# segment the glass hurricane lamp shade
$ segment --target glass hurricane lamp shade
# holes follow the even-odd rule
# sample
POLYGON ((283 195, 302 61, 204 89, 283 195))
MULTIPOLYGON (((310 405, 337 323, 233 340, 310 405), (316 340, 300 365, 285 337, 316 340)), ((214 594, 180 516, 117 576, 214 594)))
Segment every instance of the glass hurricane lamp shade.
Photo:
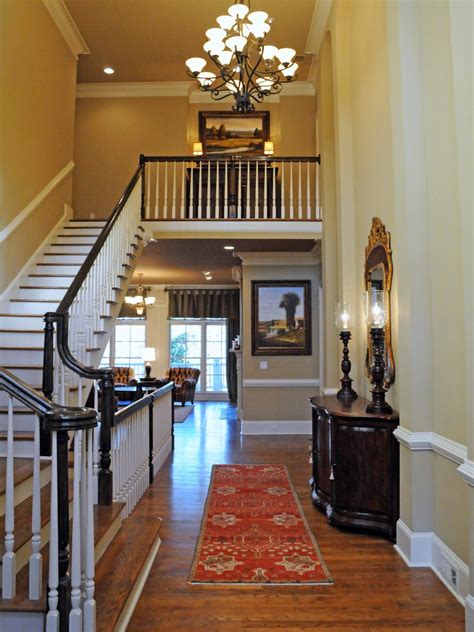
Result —
POLYGON ((341 331, 349 331, 351 327, 352 321, 352 313, 351 306, 347 301, 342 301, 337 303, 335 311, 335 323, 337 328, 341 331))
POLYGON ((208 40, 203 46, 203 50, 208 53, 212 57, 218 56, 221 52, 225 50, 225 45, 222 41, 212 40, 208 40))
POLYGON ((289 66, 286 66, 282 64, 279 67, 280 72, 288 79, 291 79, 295 74, 299 66, 297 63, 294 63, 289 66))
POLYGON ((191 73, 194 75, 198 75, 203 69, 206 65, 206 60, 202 58, 196 57, 192 57, 194 58, 190 58, 186 61, 186 65, 191 73))
POLYGON ((270 61, 274 60, 278 53, 278 48, 275 46, 271 45, 267 45, 263 47, 262 56, 265 61, 270 61))
POLYGON ((155 304, 156 298, 153 296, 146 296, 144 300, 146 306, 149 307, 153 306, 155 304))
POLYGON ((248 14, 249 10, 249 9, 245 4, 239 3, 235 3, 234 5, 230 6, 228 10, 228 14, 234 18, 235 20, 239 19, 242 20, 248 14))
POLYGON ((193 155, 196 156, 202 156, 203 154, 203 147, 202 142, 194 142, 193 145, 193 155))
POLYGON ((387 314, 385 302, 385 294, 383 290, 372 289, 368 291, 364 292, 364 308, 366 324, 372 329, 377 328, 383 328, 387 321, 387 314))
POLYGON ((278 51, 277 56, 281 63, 281 64, 286 66, 292 63, 293 60, 296 54, 295 50, 291 48, 279 48, 278 51))
POLYGON ((221 28, 209 28, 205 33, 209 40, 214 41, 218 41, 222 42, 227 35, 227 31, 225 29, 221 28))
POLYGON ((263 11, 254 11, 250 13, 249 13, 247 17, 250 22, 254 24, 261 24, 265 23, 268 18, 268 13, 267 13, 263 11))
POLYGON ((264 154, 267 155, 273 155, 274 153, 274 145, 272 141, 265 141, 264 146, 264 154))
POLYGON ((266 94, 270 93, 271 90, 274 84, 274 81, 270 78, 258 78, 256 82, 260 89, 261 89, 262 93, 266 94))
POLYGON ((198 80, 201 85, 201 86, 205 86, 207 87, 211 86, 214 81, 216 80, 216 76, 215 73, 209 72, 201 72, 197 77, 198 80))
POLYGON ((247 44, 247 38, 243 36, 232 36, 225 41, 226 45, 231 51, 236 52, 242 52, 247 44))
POLYGON ((232 29, 235 24, 235 18, 230 15, 221 15, 223 16, 219 16, 216 20, 219 25, 220 28, 225 30, 228 31, 232 29))
POLYGON ((220 64, 225 67, 230 65, 233 57, 233 52, 229 50, 222 50, 217 56, 217 58, 220 64))

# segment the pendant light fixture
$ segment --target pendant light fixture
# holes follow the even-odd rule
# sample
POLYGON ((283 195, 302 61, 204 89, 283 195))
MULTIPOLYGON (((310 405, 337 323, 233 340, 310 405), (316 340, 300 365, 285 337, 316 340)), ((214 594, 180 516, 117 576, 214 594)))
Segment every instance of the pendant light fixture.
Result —
POLYGON ((295 80, 298 65, 294 60, 297 51, 291 48, 280 48, 265 44, 265 39, 271 28, 268 14, 263 11, 250 11, 250 0, 246 2, 237 2, 229 7, 227 15, 222 15, 217 18, 218 28, 211 28, 206 31, 207 41, 203 47, 211 62, 211 70, 204 70, 207 63, 206 59, 199 57, 190 58, 186 62, 188 74, 198 80, 201 90, 209 92, 214 100, 221 100, 231 96, 236 100, 232 110, 239 112, 250 112, 255 109, 254 102, 261 103, 266 96, 278 94, 282 89, 282 85, 295 80))
POLYGON ((148 294, 151 290, 151 287, 143 287, 142 282, 143 273, 138 274, 139 280, 139 286, 135 289, 135 294, 131 295, 126 295, 124 300, 126 304, 134 308, 138 316, 142 316, 144 313, 146 308, 150 308, 153 307, 156 299, 154 296, 148 296, 148 294))

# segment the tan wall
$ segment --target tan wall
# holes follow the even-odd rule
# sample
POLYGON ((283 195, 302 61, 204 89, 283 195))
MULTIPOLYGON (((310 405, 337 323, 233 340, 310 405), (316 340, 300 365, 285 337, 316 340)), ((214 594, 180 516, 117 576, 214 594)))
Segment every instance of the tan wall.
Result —
MULTIPOLYGON (((2 1, 0 9, 2 74, 0 84, 0 100, 2 110, 0 136, 1 156, 0 229, 8 225, 46 186, 72 159, 75 95, 76 61, 42 2, 33 2, 29 0, 2 1)), ((0 293, 25 263, 63 212, 65 202, 71 204, 71 187, 66 185, 59 189, 35 211, 30 220, 21 226, 1 245, 2 275, 0 282, 0 293)))
MULTIPOLYGON (((242 318, 243 380, 250 379, 315 379, 319 377, 318 304, 318 289, 320 278, 320 265, 248 265, 244 263, 242 282, 242 318), (306 280, 310 280, 312 285, 312 354, 308 356, 253 356, 251 352, 251 284, 253 280, 306 280), (260 369, 260 361, 268 362, 268 369, 260 369)), ((311 415, 308 398, 316 394, 317 389, 304 387, 262 388, 244 387, 243 400, 244 420, 249 421, 271 420, 300 421, 310 419, 311 415)))
MULTIPOLYGON (((192 150, 192 144, 199 140, 198 117, 199 111, 212 110, 230 110, 230 104, 191 104, 186 97, 146 97, 142 98, 81 98, 77 100, 74 159, 76 163, 73 192, 73 205, 75 216, 88 218, 91 212, 98 217, 108 217, 124 189, 138 163, 139 154, 170 156, 175 155, 189 155, 192 150)), ((275 152, 287 155, 315 155, 315 97, 282 97, 279 103, 269 103, 256 108, 270 111, 270 135, 275 145, 275 152)))

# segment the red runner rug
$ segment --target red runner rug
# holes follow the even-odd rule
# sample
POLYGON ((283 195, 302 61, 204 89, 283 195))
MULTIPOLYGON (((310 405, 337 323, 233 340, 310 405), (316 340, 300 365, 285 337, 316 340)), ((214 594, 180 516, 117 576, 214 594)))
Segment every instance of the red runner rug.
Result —
POLYGON ((329 584, 333 583, 320 553, 317 543, 310 531, 284 465, 214 465, 204 514, 189 581, 194 584, 329 584))

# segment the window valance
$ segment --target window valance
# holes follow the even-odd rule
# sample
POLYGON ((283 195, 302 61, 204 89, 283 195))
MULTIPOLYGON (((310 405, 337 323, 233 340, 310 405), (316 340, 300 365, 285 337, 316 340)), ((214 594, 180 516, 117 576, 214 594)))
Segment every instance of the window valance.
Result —
POLYGON ((239 319, 239 309, 240 291, 237 289, 168 289, 169 297, 169 318, 218 318, 239 319))

